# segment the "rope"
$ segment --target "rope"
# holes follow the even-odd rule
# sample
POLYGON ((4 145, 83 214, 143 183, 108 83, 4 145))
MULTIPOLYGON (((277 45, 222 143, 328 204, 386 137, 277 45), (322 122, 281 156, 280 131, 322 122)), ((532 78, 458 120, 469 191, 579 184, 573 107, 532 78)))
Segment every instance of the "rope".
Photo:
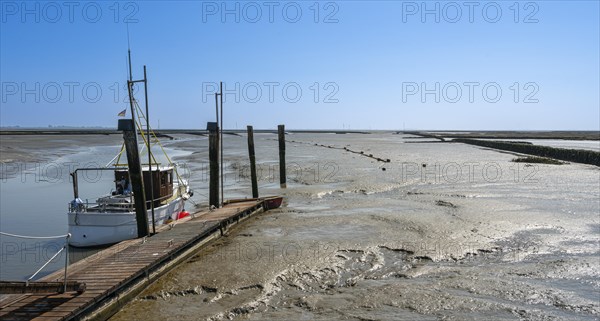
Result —
MULTIPOLYGON (((142 119, 146 119, 141 109, 141 108, 137 102, 137 100, 134 100, 135 107, 135 111, 140 122, 135 122, 139 132, 143 140, 145 146, 146 145, 150 145, 151 143, 151 137, 146 137, 145 133, 142 127, 141 122, 142 119)), ((158 164, 157 160, 156 159, 152 153, 151 156, 154 162, 158 164)), ((151 132, 155 139, 157 138, 153 131, 150 129, 151 132)), ((141 152, 140 155, 144 155, 143 151, 143 147, 141 152)), ((151 166, 151 164, 148 165, 151 166)))
POLYGON ((190 198, 191 199, 186 200, 190 202, 195 206, 198 206, 198 204, 190 198))
MULTIPOLYGON (((167 160, 169 165, 173 166, 173 169, 178 182, 182 185, 184 185, 184 181, 179 173, 178 168, 168 155, 153 129, 151 127, 147 128, 149 135, 147 135, 143 129, 141 124, 135 121, 135 125, 144 142, 144 146, 148 146, 147 151, 150 155, 155 164, 159 164, 154 155, 151 151, 151 145, 153 145, 152 138, 153 136, 156 143, 160 148, 167 160)), ((146 119, 146 116, 141 109, 136 99, 133 97, 134 112, 139 120, 146 119)), ((116 165, 117 165, 125 148, 124 142, 118 155, 109 162, 109 165, 116 157, 117 161, 116 165)), ((181 196, 182 194, 181 189, 178 189, 177 193, 181 196)), ((152 168, 152 164, 148 164, 150 169, 152 168)), ((142 151, 144 151, 144 147, 142 147, 142 151)))
POLYGON ((125 145, 123 142, 119 153, 105 165, 105 166, 107 169, 116 158, 117 160, 115 164, 118 164, 120 160, 120 158, 122 154, 125 149, 125 145))
MULTIPOLYGON (((157 143, 164 155, 170 165, 175 165, 170 158, 164 149, 164 148, 160 142, 160 141, 156 135, 156 134, 152 128, 148 128, 152 136, 156 139, 157 143)), ((145 116, 140 117, 140 114, 144 115, 136 100, 134 100, 135 104, 135 109, 136 113, 140 119, 143 118, 145 119, 145 116)), ((183 180, 180 175, 178 171, 177 166, 173 166, 174 171, 176 175, 178 181, 182 184, 183 184, 183 180)), ((141 133, 142 138, 146 143, 146 139, 140 124, 135 123, 138 127, 141 133)), ((154 155, 152 155, 153 160, 154 159, 155 163, 157 163, 156 158, 155 160, 154 155)))
POLYGON ((43 237, 26 236, 20 235, 7 233, 3 232, 0 232, 0 235, 15 237, 19 238, 30 239, 49 239, 64 238, 70 236, 70 234, 55 236, 41 236, 43 237))

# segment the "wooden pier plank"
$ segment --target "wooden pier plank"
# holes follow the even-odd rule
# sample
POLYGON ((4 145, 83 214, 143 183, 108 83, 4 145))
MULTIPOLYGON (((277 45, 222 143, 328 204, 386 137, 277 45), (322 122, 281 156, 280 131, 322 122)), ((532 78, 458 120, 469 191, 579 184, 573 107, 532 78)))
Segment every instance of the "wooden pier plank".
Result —
MULTIPOLYGON (((262 209, 262 200, 254 200, 228 204, 221 208, 210 211, 195 213, 189 218, 181 220, 170 226, 163 226, 158 229, 159 233, 144 240, 140 239, 123 241, 75 263, 68 267, 68 280, 86 283, 86 291, 80 294, 74 292, 50 294, 13 295, 0 301, 0 319, 5 320, 66 320, 80 317, 81 313, 96 306, 112 294, 116 293, 126 286, 130 286, 181 253, 191 246, 197 244, 210 235, 230 223, 235 222, 251 213, 262 209)), ((48 275, 40 281, 62 281, 63 270, 48 275)))

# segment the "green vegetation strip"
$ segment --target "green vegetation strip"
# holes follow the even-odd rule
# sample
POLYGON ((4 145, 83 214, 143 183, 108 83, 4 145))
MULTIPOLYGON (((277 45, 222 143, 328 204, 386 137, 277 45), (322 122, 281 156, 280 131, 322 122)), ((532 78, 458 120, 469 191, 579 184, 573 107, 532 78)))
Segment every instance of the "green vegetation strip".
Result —
POLYGON ((486 141, 471 139, 454 139, 453 142, 457 142, 480 146, 503 150, 538 156, 572 162, 595 165, 600 167, 600 152, 588 150, 565 149, 545 146, 527 144, 510 142, 490 141, 486 141))
POLYGON ((539 163, 544 164, 559 165, 568 164, 566 163, 555 159, 542 157, 533 156, 529 156, 527 157, 521 157, 513 159, 512 162, 523 163, 539 163))

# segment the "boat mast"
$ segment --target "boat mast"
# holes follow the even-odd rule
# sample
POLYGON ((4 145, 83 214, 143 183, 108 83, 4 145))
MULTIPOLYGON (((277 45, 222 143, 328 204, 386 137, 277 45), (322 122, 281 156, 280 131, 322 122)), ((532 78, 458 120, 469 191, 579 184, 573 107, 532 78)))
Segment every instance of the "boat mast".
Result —
POLYGON ((153 235, 156 233, 155 224, 154 197, 152 170, 152 156, 150 143, 150 131, 148 109, 147 79, 146 68, 144 64, 144 79, 140 81, 140 80, 133 81, 132 75, 131 52, 129 45, 129 32, 128 35, 128 56, 129 72, 128 89, 131 113, 133 124, 134 136, 136 140, 136 147, 137 145, 137 130, 134 106, 133 85, 136 82, 144 82, 145 95, 146 127, 146 145, 148 153, 149 176, 151 200, 150 199, 151 206, 152 228, 153 235))
MULTIPOLYGON (((129 79, 127 82, 128 86, 129 102, 130 104, 131 118, 135 125, 136 122, 135 118, 135 114, 133 98, 133 93, 132 89, 133 83, 132 75, 131 56, 131 52, 129 48, 128 49, 128 55, 129 75, 129 79)), ((138 132, 137 131, 137 130, 134 125, 134 131, 138 132)))

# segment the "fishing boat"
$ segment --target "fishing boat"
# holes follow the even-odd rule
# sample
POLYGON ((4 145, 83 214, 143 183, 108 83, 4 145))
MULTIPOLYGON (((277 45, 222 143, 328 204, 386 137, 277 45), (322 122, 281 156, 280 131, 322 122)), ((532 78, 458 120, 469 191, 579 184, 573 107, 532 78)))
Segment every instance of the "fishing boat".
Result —
MULTIPOLYGON (((77 196, 77 179, 73 178, 75 198, 69 204, 68 223, 71 236, 70 245, 77 247, 91 247, 116 243, 124 240, 136 238, 138 236, 134 197, 129 179, 129 174, 126 168, 111 169, 114 173, 115 183, 111 192, 98 198, 94 202, 84 201, 77 196)), ((143 171, 146 199, 148 221, 150 226, 156 227, 187 216, 184 207, 185 203, 193 194, 188 185, 186 180, 180 178, 174 179, 177 175, 175 166, 153 166, 151 171, 149 166, 144 166, 143 171), (151 174, 153 178, 153 187, 149 186, 151 174)), ((84 170, 100 170, 83 168, 75 170, 72 176, 77 178, 77 173, 84 170)))
MULTIPOLYGON (((125 149, 125 141, 119 153, 103 168, 80 168, 71 173, 73 184, 74 199, 68 204, 68 225, 71 236, 69 244, 76 247, 91 247, 116 243, 121 241, 139 237, 135 201, 128 164, 120 164, 121 156, 125 149), (95 201, 83 200, 79 195, 78 172, 89 171, 111 171, 114 178, 112 186, 107 186, 107 193, 99 197, 94 197, 95 201)), ((149 124, 148 112, 146 71, 144 66, 144 79, 140 81, 133 81, 131 75, 131 68, 128 82, 131 114, 136 133, 141 134, 148 158, 148 162, 141 165, 142 183, 146 201, 145 206, 147 210, 147 221, 149 225, 149 231, 155 231, 156 226, 164 225, 189 215, 184 208, 185 203, 193 194, 186 180, 179 175, 176 164, 172 162, 149 124), (145 97, 146 109, 144 114, 133 95, 133 86, 134 82, 143 82, 146 93, 145 97), (152 150, 152 144, 159 145, 167 161, 165 165, 157 161, 152 150), (146 120, 144 131, 142 119, 146 120)), ((118 115, 125 116, 125 110, 118 115)))

